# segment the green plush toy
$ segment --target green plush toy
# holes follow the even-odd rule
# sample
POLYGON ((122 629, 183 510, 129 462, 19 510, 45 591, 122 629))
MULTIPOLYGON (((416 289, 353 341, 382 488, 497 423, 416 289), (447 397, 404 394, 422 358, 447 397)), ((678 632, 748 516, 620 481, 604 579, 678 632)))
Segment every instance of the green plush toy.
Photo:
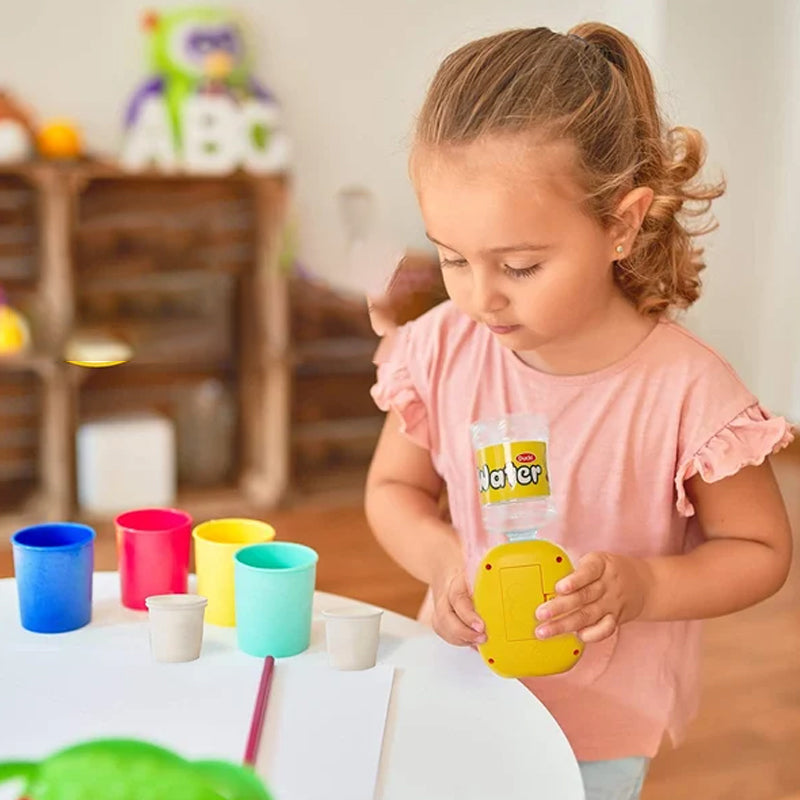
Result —
POLYGON ((0 762, 0 784, 17 778, 26 782, 21 800, 273 800, 259 779, 251 769, 222 761, 206 761, 190 762, 165 749, 143 741, 120 739, 109 739, 85 742, 58 752, 41 762, 0 762))
POLYGON ((121 163, 135 170, 148 166, 195 171, 224 172, 237 167, 259 171, 277 171, 286 168, 289 149, 288 138, 282 130, 281 114, 275 98, 253 75, 242 26, 236 14, 225 8, 191 7, 148 14, 144 22, 149 35, 148 48, 149 74, 138 87, 127 106, 121 163))
POLYGON ((153 94, 160 94, 166 103, 174 128, 176 138, 180 136, 180 110, 187 97, 200 92, 225 93, 238 100, 253 96, 271 100, 269 93, 255 82, 250 73, 250 65, 241 28, 235 16, 227 9, 194 7, 148 15, 146 25, 149 32, 149 59, 152 76, 146 80, 129 107, 128 122, 133 122, 142 101, 153 94))

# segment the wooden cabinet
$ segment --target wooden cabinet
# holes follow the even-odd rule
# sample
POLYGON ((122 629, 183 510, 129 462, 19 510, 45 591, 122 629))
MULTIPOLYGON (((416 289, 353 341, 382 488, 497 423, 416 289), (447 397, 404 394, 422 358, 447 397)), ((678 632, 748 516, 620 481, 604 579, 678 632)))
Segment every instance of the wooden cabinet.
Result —
POLYGON ((289 398, 291 371, 288 277, 280 265, 281 236, 286 216, 288 185, 286 177, 236 175, 217 178, 126 174, 108 166, 84 163, 67 165, 36 164, 0 172, 0 281, 12 301, 31 321, 35 341, 29 353, 0 359, 0 525, 4 533, 25 522, 76 516, 75 432, 82 421, 123 410, 155 410, 177 420, 199 388, 211 383, 231 400, 235 424, 229 425, 235 469, 215 486, 194 486, 181 478, 179 502, 191 502, 194 508, 240 498, 250 506, 269 507, 281 500, 289 478, 289 398), (131 363, 103 369, 88 369, 65 364, 64 349, 72 334, 96 330, 129 342, 135 352, 131 363))

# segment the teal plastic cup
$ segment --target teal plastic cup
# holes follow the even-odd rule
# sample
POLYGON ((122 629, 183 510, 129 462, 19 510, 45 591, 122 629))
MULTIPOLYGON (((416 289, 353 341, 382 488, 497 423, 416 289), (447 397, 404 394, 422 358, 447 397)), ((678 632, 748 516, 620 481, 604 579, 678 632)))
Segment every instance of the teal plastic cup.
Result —
POLYGON ((311 548, 297 543, 273 541, 243 547, 234 555, 234 584, 237 638, 239 648, 247 654, 259 657, 287 657, 299 654, 308 648, 310 640, 313 601, 318 553, 311 548))

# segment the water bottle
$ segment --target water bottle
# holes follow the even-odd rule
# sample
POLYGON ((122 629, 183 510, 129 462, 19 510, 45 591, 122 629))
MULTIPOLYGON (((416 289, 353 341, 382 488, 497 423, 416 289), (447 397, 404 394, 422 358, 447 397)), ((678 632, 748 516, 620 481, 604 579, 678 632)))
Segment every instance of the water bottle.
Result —
POLYGON ((581 657, 584 645, 575 634, 564 634, 541 641, 535 635, 537 607, 556 596, 555 584, 574 570, 568 554, 557 544, 538 537, 538 531, 555 518, 557 509, 553 500, 548 465, 548 425, 545 417, 538 414, 514 414, 494 419, 476 421, 471 428, 483 522, 490 538, 506 540, 490 548, 478 566, 474 581, 473 602, 486 627, 486 641, 478 646, 481 656, 493 672, 504 677, 515 678, 557 674, 571 669, 581 657))
POLYGON ((484 526, 487 532, 494 536, 505 536, 509 542, 536 538, 538 531, 556 517, 556 508, 552 497, 548 461, 548 422, 542 414, 520 413, 474 422, 470 429, 476 464, 478 486, 484 526))

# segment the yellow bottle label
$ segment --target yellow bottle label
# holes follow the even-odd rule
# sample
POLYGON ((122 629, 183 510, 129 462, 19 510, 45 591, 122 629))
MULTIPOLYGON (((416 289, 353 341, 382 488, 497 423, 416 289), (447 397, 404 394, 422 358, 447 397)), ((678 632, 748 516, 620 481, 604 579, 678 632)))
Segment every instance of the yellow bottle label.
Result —
POLYGON ((545 497, 550 495, 550 488, 547 464, 546 443, 541 441, 522 441, 491 445, 477 450, 475 454, 479 480, 480 500, 482 505, 536 497, 545 497))

